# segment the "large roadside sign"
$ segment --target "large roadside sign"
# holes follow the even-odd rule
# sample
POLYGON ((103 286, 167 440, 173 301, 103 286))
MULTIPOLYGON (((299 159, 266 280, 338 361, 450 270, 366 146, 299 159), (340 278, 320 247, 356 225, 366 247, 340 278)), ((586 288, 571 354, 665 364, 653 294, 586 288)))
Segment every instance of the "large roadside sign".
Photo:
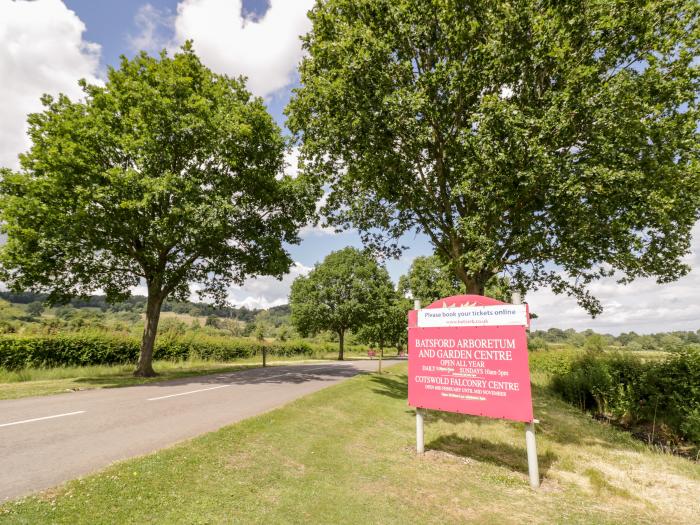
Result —
POLYGON ((527 305, 515 305, 476 295, 462 295, 442 299, 423 309, 410 311, 408 332, 409 366, 408 403, 413 407, 528 422, 533 422, 533 415, 526 331, 529 324, 527 305))

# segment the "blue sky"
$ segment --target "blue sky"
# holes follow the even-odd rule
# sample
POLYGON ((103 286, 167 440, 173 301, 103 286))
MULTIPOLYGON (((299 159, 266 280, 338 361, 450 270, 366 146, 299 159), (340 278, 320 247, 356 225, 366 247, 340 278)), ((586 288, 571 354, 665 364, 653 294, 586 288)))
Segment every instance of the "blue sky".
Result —
MULTIPOLYGON (((119 55, 131 56, 140 48, 154 54, 163 48, 176 49, 185 39, 192 39, 196 51, 205 64, 217 73, 248 76, 248 89, 264 99, 270 112, 280 125, 284 126, 283 110, 298 79, 295 68, 302 56, 299 36, 311 28, 305 13, 316 0, 40 0, 28 1, 0 0, 0 162, 0 166, 17 168, 17 155, 30 146, 26 134, 26 114, 40 110, 39 97, 44 93, 64 93, 73 98, 79 97, 78 78, 101 83, 108 66, 118 66, 119 55)), ((700 327, 700 302, 697 297, 700 286, 700 226, 696 224, 693 251, 685 259, 695 270, 678 282, 660 286, 649 280, 641 280, 624 287, 609 279, 595 283, 590 290, 603 302, 605 313, 593 322, 570 298, 555 296, 548 288, 527 294, 532 309, 541 316, 534 328, 563 327, 588 328, 615 333, 632 329, 642 333, 675 329, 696 329, 700 327)), ((336 235, 320 228, 304 228, 302 244, 288 248, 296 264, 281 282, 268 278, 249 280, 243 287, 231 288, 230 298, 237 304, 265 307, 286 302, 290 284, 296 276, 306 273, 327 254, 348 245, 360 246, 359 236, 353 232, 336 235)), ((414 256, 431 254, 431 248, 424 236, 407 236, 403 242, 411 248, 397 261, 388 261, 387 266, 394 281, 407 270, 414 256)))
MULTIPOLYGON (((120 55, 133 56, 135 50, 131 45, 131 39, 143 29, 137 24, 138 12, 146 5, 151 5, 157 12, 176 16, 178 0, 154 0, 147 2, 140 0, 65 0, 65 5, 76 13, 86 25, 85 40, 98 43, 102 46, 101 66, 118 66, 120 55)), ((292 86, 279 91, 266 99, 270 112, 282 126, 284 120, 283 110, 288 101, 292 86)), ((242 4, 244 16, 262 17, 269 7, 269 0, 243 0, 242 4)), ((172 37, 172 31, 161 26, 158 33, 165 39, 172 37)))
MULTIPOLYGON (((139 11, 147 4, 141 0, 127 0, 99 2, 92 0, 65 0, 66 6, 75 12, 86 25, 84 39, 101 45, 101 68, 109 66, 118 67, 120 55, 133 56, 136 51, 131 42, 143 28, 137 23, 139 11)), ((304 235, 302 244, 289 246, 289 251, 294 259, 307 267, 312 266, 329 253, 349 245, 362 246, 358 235, 354 233, 347 233, 332 235, 312 231, 304 235)), ((401 260, 387 261, 387 265, 394 280, 407 271, 410 259, 418 255, 426 255, 433 252, 424 236, 408 235, 404 243, 412 247, 401 260)), ((269 111, 280 126, 284 127, 285 118, 283 112, 290 98, 292 89, 298 85, 296 77, 290 84, 266 96, 265 101, 269 111)), ((242 0, 243 15, 258 18, 264 16, 269 6, 269 2, 265 0, 242 0)), ((166 17, 176 15, 178 0, 153 0, 147 3, 166 17)), ((165 43, 173 37, 172 28, 160 27, 157 34, 165 43)))

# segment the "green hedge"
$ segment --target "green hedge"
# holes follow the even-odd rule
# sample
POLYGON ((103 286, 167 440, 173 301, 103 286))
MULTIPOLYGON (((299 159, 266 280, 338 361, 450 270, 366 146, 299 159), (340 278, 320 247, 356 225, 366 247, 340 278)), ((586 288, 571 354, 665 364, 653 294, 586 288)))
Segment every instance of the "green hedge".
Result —
POLYGON ((581 355, 582 351, 578 350, 566 349, 561 350, 557 349, 555 350, 534 351, 529 353, 529 358, 530 370, 535 371, 544 372, 553 375, 560 375, 568 372, 571 368, 573 362, 581 355))
POLYGON ((634 356, 619 354, 597 354, 589 353, 572 362, 568 371, 554 375, 551 385, 565 400, 585 410, 608 416, 622 422, 634 424, 665 424, 678 435, 700 446, 700 351, 692 348, 671 356, 662 361, 644 362, 634 356))
MULTIPOLYGON (((120 364, 135 363, 138 359, 140 344, 139 339, 104 336, 61 335, 28 337, 10 336, 0 337, 0 367, 10 370, 38 367, 79 366, 107 364, 120 364)), ((155 359, 174 360, 182 360, 192 357, 225 361, 252 357, 262 354, 263 348, 267 348, 268 356, 310 356, 316 351, 327 351, 326 347, 316 348, 302 341, 263 343, 247 340, 202 338, 184 340, 164 339, 156 343, 155 359)))

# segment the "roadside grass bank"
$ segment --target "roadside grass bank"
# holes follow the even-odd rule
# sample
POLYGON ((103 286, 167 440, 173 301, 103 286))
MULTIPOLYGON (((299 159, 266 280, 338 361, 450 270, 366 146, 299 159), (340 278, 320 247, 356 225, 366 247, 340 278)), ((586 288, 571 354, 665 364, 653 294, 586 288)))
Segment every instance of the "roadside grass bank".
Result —
MULTIPOLYGON (((188 377, 192 377, 258 367, 262 366, 261 359, 257 357, 227 361, 210 360, 195 358, 179 361, 162 360, 154 361, 154 368, 159 375, 151 378, 133 377, 134 364, 74 366, 43 368, 28 368, 12 371, 0 368, 0 400, 65 393, 87 389, 124 387, 188 377)), ((267 364, 273 366, 293 363, 297 364, 322 361, 333 360, 338 354, 331 353, 318 353, 313 356, 268 357, 267 364)), ((366 353, 347 354, 345 359, 356 359, 366 357, 366 353)))
POLYGON ((534 383, 535 413, 542 423, 538 427, 538 453, 543 482, 540 490, 532 491, 528 486, 523 424, 430 411, 426 419, 426 455, 415 456, 415 416, 406 403, 406 364, 390 367, 384 375, 368 374, 345 381, 270 412, 148 456, 115 464, 100 473, 34 496, 0 506, 0 522, 9 524, 192 523, 565 523, 597 524, 614 523, 693 523, 700 514, 700 464, 651 450, 623 431, 597 421, 553 395, 539 378, 534 383))

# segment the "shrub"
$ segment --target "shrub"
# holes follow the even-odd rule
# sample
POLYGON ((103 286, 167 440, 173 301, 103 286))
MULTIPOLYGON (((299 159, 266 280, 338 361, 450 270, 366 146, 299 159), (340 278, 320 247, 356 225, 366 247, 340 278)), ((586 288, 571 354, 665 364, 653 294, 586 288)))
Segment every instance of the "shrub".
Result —
POLYGON ((567 373, 554 376, 551 387, 557 392, 568 402, 577 406, 583 410, 594 410, 600 413, 604 412, 607 405, 608 395, 612 386, 612 379, 604 361, 598 358, 594 354, 589 352, 572 364, 570 369, 567 373))
POLYGON ((568 373, 571 369, 572 362, 579 356, 581 352, 577 350, 549 350, 529 354, 529 361, 531 370, 535 371, 544 372, 556 376, 568 373))
POLYGON ((27 313, 32 317, 40 317, 44 310, 44 306, 40 301, 35 301, 28 304, 26 308, 27 313))
POLYGON ((599 354, 589 353, 572 362, 569 371, 554 374, 550 387, 564 399, 582 409, 596 412, 626 423, 667 425, 674 433, 700 445, 700 351, 694 348, 687 348, 661 361, 643 362, 634 356, 619 354, 599 354))
POLYGON ((84 336, 74 336, 40 337, 0 337, 0 366, 10 370, 33 367, 80 366, 96 364, 118 364, 136 361, 139 351, 139 343, 135 340, 123 338, 115 338, 84 336))
POLYGON ((536 351, 547 350, 549 346, 547 342, 544 338, 538 336, 528 337, 528 349, 531 351, 536 351))
POLYGON ((4 321, 0 321, 0 334, 7 334, 16 333, 17 329, 16 325, 10 322, 6 321, 2 320, 4 321))
POLYGON ((584 350, 591 352, 602 352, 605 347, 605 342, 602 336, 598 334, 592 334, 587 337, 583 346, 584 350))
POLYGON ((638 386, 639 412, 641 417, 647 420, 663 421, 673 428, 680 430, 683 435, 700 444, 700 351, 693 349, 685 349, 662 361, 649 363, 643 379, 638 386))
MULTIPOLYGON (((95 335, 60 335, 56 336, 8 336, 0 337, 0 367, 10 370, 37 367, 82 366, 104 364, 119 364, 136 363, 139 354, 140 342, 138 338, 95 335)), ((171 337, 165 337, 157 343, 154 355, 156 359, 183 360, 193 357, 224 361, 261 356, 263 348, 267 348, 268 355, 285 357, 298 356, 312 356, 316 349, 304 341, 294 341, 271 343, 265 343, 242 339, 229 339, 204 337, 187 339, 171 337)))

